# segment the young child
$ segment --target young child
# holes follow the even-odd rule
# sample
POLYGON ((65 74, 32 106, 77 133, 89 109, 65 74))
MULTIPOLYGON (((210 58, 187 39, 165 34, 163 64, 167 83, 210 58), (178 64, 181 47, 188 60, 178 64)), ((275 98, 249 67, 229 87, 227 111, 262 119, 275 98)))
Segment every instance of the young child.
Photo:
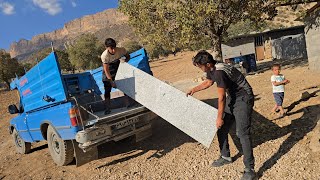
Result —
POLYGON ((280 64, 273 64, 272 68, 273 74, 271 77, 271 80, 273 88, 273 94, 276 104, 272 110, 273 113, 276 113, 279 109, 280 113, 281 118, 282 117, 285 115, 284 110, 282 106, 284 97, 284 92, 285 88, 284 86, 290 82, 289 80, 285 79, 284 75, 280 74, 281 68, 280 64))

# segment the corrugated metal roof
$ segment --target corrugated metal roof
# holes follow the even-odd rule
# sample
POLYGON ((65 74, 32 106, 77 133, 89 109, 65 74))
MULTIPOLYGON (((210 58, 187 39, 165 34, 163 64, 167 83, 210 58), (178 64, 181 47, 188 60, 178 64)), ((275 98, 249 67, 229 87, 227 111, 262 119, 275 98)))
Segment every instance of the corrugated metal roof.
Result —
POLYGON ((230 38, 230 40, 241 38, 248 37, 252 37, 268 33, 277 32, 291 30, 303 28, 306 26, 303 25, 298 25, 300 26, 295 26, 286 28, 276 29, 267 29, 263 31, 259 32, 251 32, 248 34, 244 34, 236 36, 230 38))

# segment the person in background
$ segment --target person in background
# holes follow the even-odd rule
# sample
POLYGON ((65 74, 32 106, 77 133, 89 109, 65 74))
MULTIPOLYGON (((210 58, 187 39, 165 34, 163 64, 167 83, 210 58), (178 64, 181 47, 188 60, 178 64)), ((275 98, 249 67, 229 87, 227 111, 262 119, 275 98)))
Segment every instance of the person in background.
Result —
POLYGON ((241 69, 244 75, 246 76, 249 71, 249 65, 245 56, 244 57, 240 51, 240 60, 239 64, 241 67, 241 69))

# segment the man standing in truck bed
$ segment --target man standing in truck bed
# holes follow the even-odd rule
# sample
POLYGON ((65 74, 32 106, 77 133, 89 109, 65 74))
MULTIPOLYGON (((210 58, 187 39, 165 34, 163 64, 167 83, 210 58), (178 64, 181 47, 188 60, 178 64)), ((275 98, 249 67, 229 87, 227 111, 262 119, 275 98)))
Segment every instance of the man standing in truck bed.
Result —
MULTIPOLYGON (((130 56, 126 50, 126 49, 121 47, 117 47, 116 44, 115 40, 111 38, 106 38, 105 43, 106 50, 102 53, 101 58, 103 65, 103 69, 102 80, 104 84, 105 92, 105 101, 106 107, 105 114, 107 114, 111 113, 110 106, 111 89, 116 87, 116 86, 115 82, 114 82, 117 71, 120 64, 120 58, 124 56, 126 58, 125 61, 128 62, 130 58, 130 56)), ((128 101, 127 104, 128 106, 128 101)))

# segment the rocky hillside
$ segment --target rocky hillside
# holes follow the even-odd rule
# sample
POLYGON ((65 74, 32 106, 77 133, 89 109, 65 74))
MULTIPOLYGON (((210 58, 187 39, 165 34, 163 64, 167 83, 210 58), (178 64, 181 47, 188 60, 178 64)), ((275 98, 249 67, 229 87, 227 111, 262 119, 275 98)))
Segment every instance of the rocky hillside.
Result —
MULTIPOLYGON (((52 32, 42 34, 35 36, 30 40, 22 39, 18 42, 12 43, 10 47, 10 53, 12 57, 15 57, 21 60, 27 59, 31 54, 44 48, 49 47, 51 42, 53 42, 55 47, 60 49, 64 48, 64 44, 72 42, 78 36, 84 33, 95 33, 97 37, 103 41, 107 37, 113 37, 119 41, 120 43, 126 41, 124 40, 132 39, 136 40, 134 35, 133 30, 128 24, 128 17, 114 9, 110 9, 105 11, 92 15, 85 16, 81 18, 71 21, 64 25, 63 29, 59 29, 52 32)), ((302 25, 303 22, 295 20, 304 15, 305 11, 314 5, 314 3, 307 4, 299 5, 295 8, 287 7, 278 7, 278 14, 273 21, 269 22, 270 29, 279 28, 289 27, 293 26, 302 25)))
POLYGON ((102 12, 92 15, 85 16, 81 18, 66 23, 62 29, 55 30, 55 31, 34 36, 31 40, 22 39, 18 42, 12 43, 10 47, 10 53, 12 57, 15 57, 21 60, 25 59, 29 55, 36 51, 50 46, 52 41, 56 48, 63 48, 65 43, 71 42, 78 36, 84 33, 95 33, 99 39, 103 40, 107 37, 113 37, 120 42, 129 39, 134 38, 132 28, 129 27, 128 23, 128 17, 114 9, 109 9, 102 12))
POLYGON ((287 6, 279 7, 277 8, 278 12, 278 15, 273 19, 272 24, 277 27, 289 27, 303 25, 303 22, 299 19, 302 19, 305 15, 307 10, 313 7, 316 3, 306 3, 308 4, 303 4, 297 5, 293 7, 287 6))

